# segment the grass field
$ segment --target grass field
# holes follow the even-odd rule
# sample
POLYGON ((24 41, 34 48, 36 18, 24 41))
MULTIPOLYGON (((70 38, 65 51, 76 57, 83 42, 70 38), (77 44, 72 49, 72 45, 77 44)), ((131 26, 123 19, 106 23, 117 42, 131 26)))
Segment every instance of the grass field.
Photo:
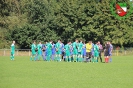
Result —
POLYGON ((133 88, 133 56, 114 56, 113 58, 113 62, 111 63, 79 63, 73 62, 69 63, 65 62, 55 62, 35 61, 31 61, 30 62, 29 57, 15 57, 15 61, 10 61, 9 57, 4 56, 2 57, 1 55, 0 60, 0 88, 133 88))

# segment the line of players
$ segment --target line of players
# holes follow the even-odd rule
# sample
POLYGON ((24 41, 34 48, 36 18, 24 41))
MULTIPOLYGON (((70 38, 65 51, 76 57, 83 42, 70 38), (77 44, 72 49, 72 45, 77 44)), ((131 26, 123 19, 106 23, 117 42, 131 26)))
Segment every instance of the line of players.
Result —
MULTIPOLYGON (((41 56, 43 59, 43 60, 48 61, 61 61, 63 60, 67 62, 84 62, 82 61, 89 62, 98 62, 98 58, 100 58, 101 63, 102 61, 102 59, 101 54, 103 50, 103 46, 101 45, 99 41, 94 43, 91 42, 93 41, 88 41, 88 43, 86 43, 81 40, 79 42, 76 38, 75 42, 71 43, 71 41, 68 41, 66 45, 65 45, 60 41, 62 40, 58 40, 58 41, 55 45, 52 41, 48 42, 44 43, 46 44, 41 44, 41 42, 38 42, 40 43, 36 45, 36 44, 35 40, 31 46, 32 56, 31 54, 30 60, 32 60, 36 61, 40 60, 41 56)), ((113 47, 111 43, 111 42, 107 41, 109 42, 106 42, 104 51, 105 61, 107 63, 112 61, 111 57, 112 53, 113 47)))

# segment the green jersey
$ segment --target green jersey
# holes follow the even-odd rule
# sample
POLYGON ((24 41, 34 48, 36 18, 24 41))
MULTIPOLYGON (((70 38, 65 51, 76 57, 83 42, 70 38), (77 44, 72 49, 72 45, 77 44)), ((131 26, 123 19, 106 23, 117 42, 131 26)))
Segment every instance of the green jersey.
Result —
POLYGON ((66 44, 64 48, 65 50, 66 56, 70 56, 70 45, 68 44, 66 44))
POLYGON ((56 50, 56 54, 61 54, 61 43, 57 42, 55 46, 56 50))
POLYGON ((42 52, 42 44, 38 44, 37 46, 38 52, 38 54, 41 54, 42 52))
POLYGON ((99 56, 99 48, 97 44, 95 44, 93 48, 94 48, 94 56, 97 57, 99 56))
POLYGON ((73 44, 73 49, 78 49, 78 44, 79 43, 75 42, 73 44))
POLYGON ((36 50, 35 52, 36 48, 36 45, 33 43, 31 46, 32 55, 36 54, 36 50))
POLYGON ((81 52, 83 48, 83 43, 81 41, 78 45, 78 52, 81 52))
POLYGON ((78 53, 78 43, 75 42, 72 44, 73 48, 73 55, 77 55, 78 53))
POLYGON ((13 43, 11 46, 11 53, 14 54, 15 52, 15 45, 13 43))
POLYGON ((52 52, 52 44, 51 43, 47 43, 47 50, 48 54, 50 54, 51 56, 52 52))

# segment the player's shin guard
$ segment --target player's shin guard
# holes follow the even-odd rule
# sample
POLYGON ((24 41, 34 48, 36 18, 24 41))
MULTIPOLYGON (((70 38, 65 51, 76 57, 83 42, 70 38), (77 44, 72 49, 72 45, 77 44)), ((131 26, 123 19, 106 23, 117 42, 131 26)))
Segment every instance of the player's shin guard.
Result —
POLYGON ((14 55, 12 55, 12 60, 14 60, 14 55))
POLYGON ((40 55, 39 54, 37 58, 39 62, 40 59, 40 55))
POLYGON ((12 54, 10 57, 10 60, 12 60, 12 54))
POLYGON ((52 55, 52 61, 54 61, 55 55, 52 55))
POLYGON ((98 60, 96 56, 95 58, 95 62, 98 62, 98 60))
POLYGON ((77 55, 73 55, 74 62, 77 62, 77 55))
POLYGON ((91 62, 94 63, 95 61, 95 57, 91 57, 91 62))
POLYGON ((83 59, 83 56, 81 54, 80 56, 80 60, 82 63, 83 59))
POLYGON ((55 60, 56 61, 58 61, 58 55, 56 53, 55 60))
POLYGON ((71 62, 71 56, 69 56, 68 61, 71 62))
POLYGON ((32 61, 32 55, 30 58, 30 61, 32 61))
POLYGON ((107 64, 109 62, 109 58, 107 56, 107 64))
POLYGON ((86 56, 84 56, 83 61, 86 61, 86 56))
POLYGON ((80 55, 78 55, 77 58, 77 62, 80 62, 80 55))
POLYGON ((68 62, 68 56, 66 56, 65 61, 68 62))
POLYGON ((75 55, 73 55, 73 63, 75 60, 75 55))
POLYGON ((47 60, 48 61, 50 61, 50 55, 48 55, 47 60))
POLYGON ((61 55, 58 55, 58 61, 61 61, 61 55))
POLYGON ((105 59, 105 63, 108 63, 109 59, 107 56, 105 59))
POLYGON ((109 62, 112 62, 112 58, 109 58, 109 62))
POLYGON ((107 60, 105 56, 105 63, 107 63, 107 60))

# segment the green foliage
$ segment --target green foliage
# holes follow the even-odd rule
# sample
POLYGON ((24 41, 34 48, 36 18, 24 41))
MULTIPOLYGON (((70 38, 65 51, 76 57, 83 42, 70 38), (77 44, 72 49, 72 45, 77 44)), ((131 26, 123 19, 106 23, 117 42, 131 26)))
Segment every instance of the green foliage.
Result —
MULTIPOLYGON (((2 30, 6 30, 8 33, 2 37, 3 35, 0 35, 3 39, 4 41, 6 38, 6 43, 15 39, 17 42, 19 47, 22 48, 29 48, 29 44, 33 41, 31 40, 36 40, 47 41, 52 40, 56 41, 58 38, 62 39, 65 43, 69 40, 73 41, 77 38, 83 39, 87 41, 90 40, 96 41, 100 40, 103 43, 108 40, 111 40, 113 44, 123 46, 132 46, 133 40, 133 14, 130 15, 128 19, 123 20, 119 20, 116 18, 114 16, 111 12, 110 7, 111 1, 109 0, 56 0, 4 0, 0 1, 0 7, 3 9, 0 9, 0 25, 1 33, 3 34, 5 31, 2 30), (30 35, 31 32, 34 35, 30 35)), ((0 42, 0 48, 4 47, 0 42)), ((117 1, 121 3, 122 0, 117 1)), ((127 2, 128 3, 129 2, 125 0, 125 2, 127 2)), ((114 8, 115 10, 115 5, 114 8)))
POLYGON ((21 45, 20 48, 30 48, 30 46, 34 39, 35 40, 38 42, 40 41, 44 42, 48 41, 53 40, 57 41, 58 38, 55 32, 50 30, 51 29, 46 29, 42 26, 36 26, 28 24, 26 24, 22 27, 15 27, 14 30, 10 31, 12 32, 8 34, 8 40, 15 40, 18 45, 21 45))

